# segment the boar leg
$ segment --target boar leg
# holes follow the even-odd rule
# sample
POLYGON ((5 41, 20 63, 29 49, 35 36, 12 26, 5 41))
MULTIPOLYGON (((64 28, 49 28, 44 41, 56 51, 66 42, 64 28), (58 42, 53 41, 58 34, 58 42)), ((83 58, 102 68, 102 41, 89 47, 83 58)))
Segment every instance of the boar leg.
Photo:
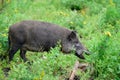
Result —
POLYGON ((11 48, 9 52, 9 62, 13 59, 14 55, 18 50, 19 48, 20 50, 20 46, 16 45, 12 45, 14 46, 11 46, 11 48))
POLYGON ((25 63, 27 60, 27 59, 25 55, 26 54, 26 50, 24 50, 20 49, 20 56, 24 61, 25 63))

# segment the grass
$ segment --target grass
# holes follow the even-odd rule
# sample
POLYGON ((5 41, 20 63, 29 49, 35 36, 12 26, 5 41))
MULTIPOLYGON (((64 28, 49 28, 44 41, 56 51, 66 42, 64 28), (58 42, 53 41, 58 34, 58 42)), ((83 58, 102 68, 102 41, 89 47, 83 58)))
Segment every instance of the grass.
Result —
MULTIPOLYGON (((92 74, 92 77, 96 80, 119 80, 120 78, 120 38, 120 29, 119 31, 120 25, 120 1, 118 0, 80 0, 76 1, 72 0, 42 0, 44 1, 36 0, 25 0, 21 1, 13 0, 7 0, 5 3, 5 7, 1 10, 0 17, 0 55, 4 55, 6 51, 8 47, 7 42, 8 44, 7 38, 9 26, 13 24, 22 20, 36 20, 49 22, 57 24, 70 29, 75 30, 78 32, 78 36, 81 37, 80 40, 92 53, 90 56, 86 56, 86 60, 83 62, 87 62, 93 66, 93 73, 89 67, 88 70, 86 73, 77 72, 79 73, 77 74, 81 76, 81 80, 88 80, 88 79, 92 74)), ((76 60, 83 61, 83 60, 78 59, 77 57, 73 55, 75 53, 73 53, 69 55, 65 55, 61 52, 59 51, 60 47, 58 45, 57 47, 50 50, 50 52, 41 52, 35 53, 31 52, 27 52, 27 56, 33 63, 30 67, 27 63, 23 63, 18 54, 15 55, 14 59, 10 65, 6 64, 7 60, 0 61, 0 79, 7 80, 39 80, 62 80, 68 77, 71 70, 76 60), (9 67, 12 69, 9 73, 8 77, 5 77, 2 68, 9 67)))

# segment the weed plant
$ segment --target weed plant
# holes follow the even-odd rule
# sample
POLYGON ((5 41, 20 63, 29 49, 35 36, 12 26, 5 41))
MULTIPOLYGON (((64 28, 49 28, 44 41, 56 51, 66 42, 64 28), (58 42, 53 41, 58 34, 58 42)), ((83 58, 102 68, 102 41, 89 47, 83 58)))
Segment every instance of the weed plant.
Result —
POLYGON ((4 8, 2 8, 0 15, 0 56, 7 55, 8 55, 8 53, 4 53, 7 51, 8 47, 8 31, 10 26, 15 23, 24 20, 36 20, 49 22, 60 25, 67 28, 77 31, 80 41, 91 51, 91 55, 87 56, 85 55, 86 59, 82 60, 74 56, 74 52, 68 55, 63 54, 60 50, 60 46, 55 46, 57 47, 53 48, 48 52, 30 52, 28 51, 26 55, 28 59, 32 62, 32 65, 28 65, 28 64, 23 62, 20 57, 18 53, 19 53, 19 50, 15 56, 13 61, 9 64, 7 63, 9 59, 0 60, 0 80, 63 80, 66 78, 68 78, 69 74, 73 68, 75 61, 78 60, 81 62, 85 62, 90 64, 92 67, 88 68, 87 72, 80 72, 76 73, 80 76, 81 76, 81 80, 87 80, 92 77, 95 80, 120 80, 120 26, 120 1, 118 0, 6 0, 5 4, 6 4, 4 8), (8 74, 7 78, 4 74, 3 69, 6 67, 10 67, 11 69, 8 74))

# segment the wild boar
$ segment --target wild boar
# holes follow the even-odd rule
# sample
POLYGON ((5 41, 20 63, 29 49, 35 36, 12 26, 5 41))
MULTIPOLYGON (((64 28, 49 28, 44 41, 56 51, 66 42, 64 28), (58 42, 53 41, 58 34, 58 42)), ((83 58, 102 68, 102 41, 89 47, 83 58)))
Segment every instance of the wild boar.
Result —
POLYGON ((88 55, 89 53, 86 48, 82 45, 77 36, 76 32, 65 28, 51 23, 38 21, 30 20, 25 20, 27 21, 23 21, 15 24, 11 26, 10 26, 8 34, 8 39, 10 48, 9 53, 9 60, 10 62, 13 58, 15 53, 19 50, 20 50, 20 54, 21 58, 25 61, 27 61, 27 59, 25 55, 27 50, 30 51, 49 51, 51 47, 55 47, 58 41, 60 41, 61 46, 61 50, 65 53, 70 53, 74 48, 75 52, 75 55, 79 57, 80 58, 84 59, 83 52, 86 52, 88 55))

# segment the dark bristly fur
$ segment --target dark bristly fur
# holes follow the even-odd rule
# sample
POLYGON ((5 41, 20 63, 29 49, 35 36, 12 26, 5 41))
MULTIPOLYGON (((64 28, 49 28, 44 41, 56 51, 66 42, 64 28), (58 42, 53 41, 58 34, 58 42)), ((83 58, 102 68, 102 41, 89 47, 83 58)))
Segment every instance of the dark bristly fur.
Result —
POLYGON ((28 59, 25 56, 27 50, 32 51, 49 51, 51 47, 55 47, 55 46, 59 40, 60 42, 61 40, 62 51, 66 53, 68 53, 73 49, 73 45, 76 51, 77 56, 81 58, 83 58, 82 53, 85 49, 86 50, 84 47, 79 41, 75 31, 70 30, 59 26, 51 23, 45 22, 36 21, 30 20, 26 20, 28 21, 23 21, 15 24, 11 26, 10 25, 9 32, 9 41, 10 45, 9 56, 9 61, 11 61, 12 60, 15 53, 20 49, 20 55, 23 60, 25 61, 28 59))

